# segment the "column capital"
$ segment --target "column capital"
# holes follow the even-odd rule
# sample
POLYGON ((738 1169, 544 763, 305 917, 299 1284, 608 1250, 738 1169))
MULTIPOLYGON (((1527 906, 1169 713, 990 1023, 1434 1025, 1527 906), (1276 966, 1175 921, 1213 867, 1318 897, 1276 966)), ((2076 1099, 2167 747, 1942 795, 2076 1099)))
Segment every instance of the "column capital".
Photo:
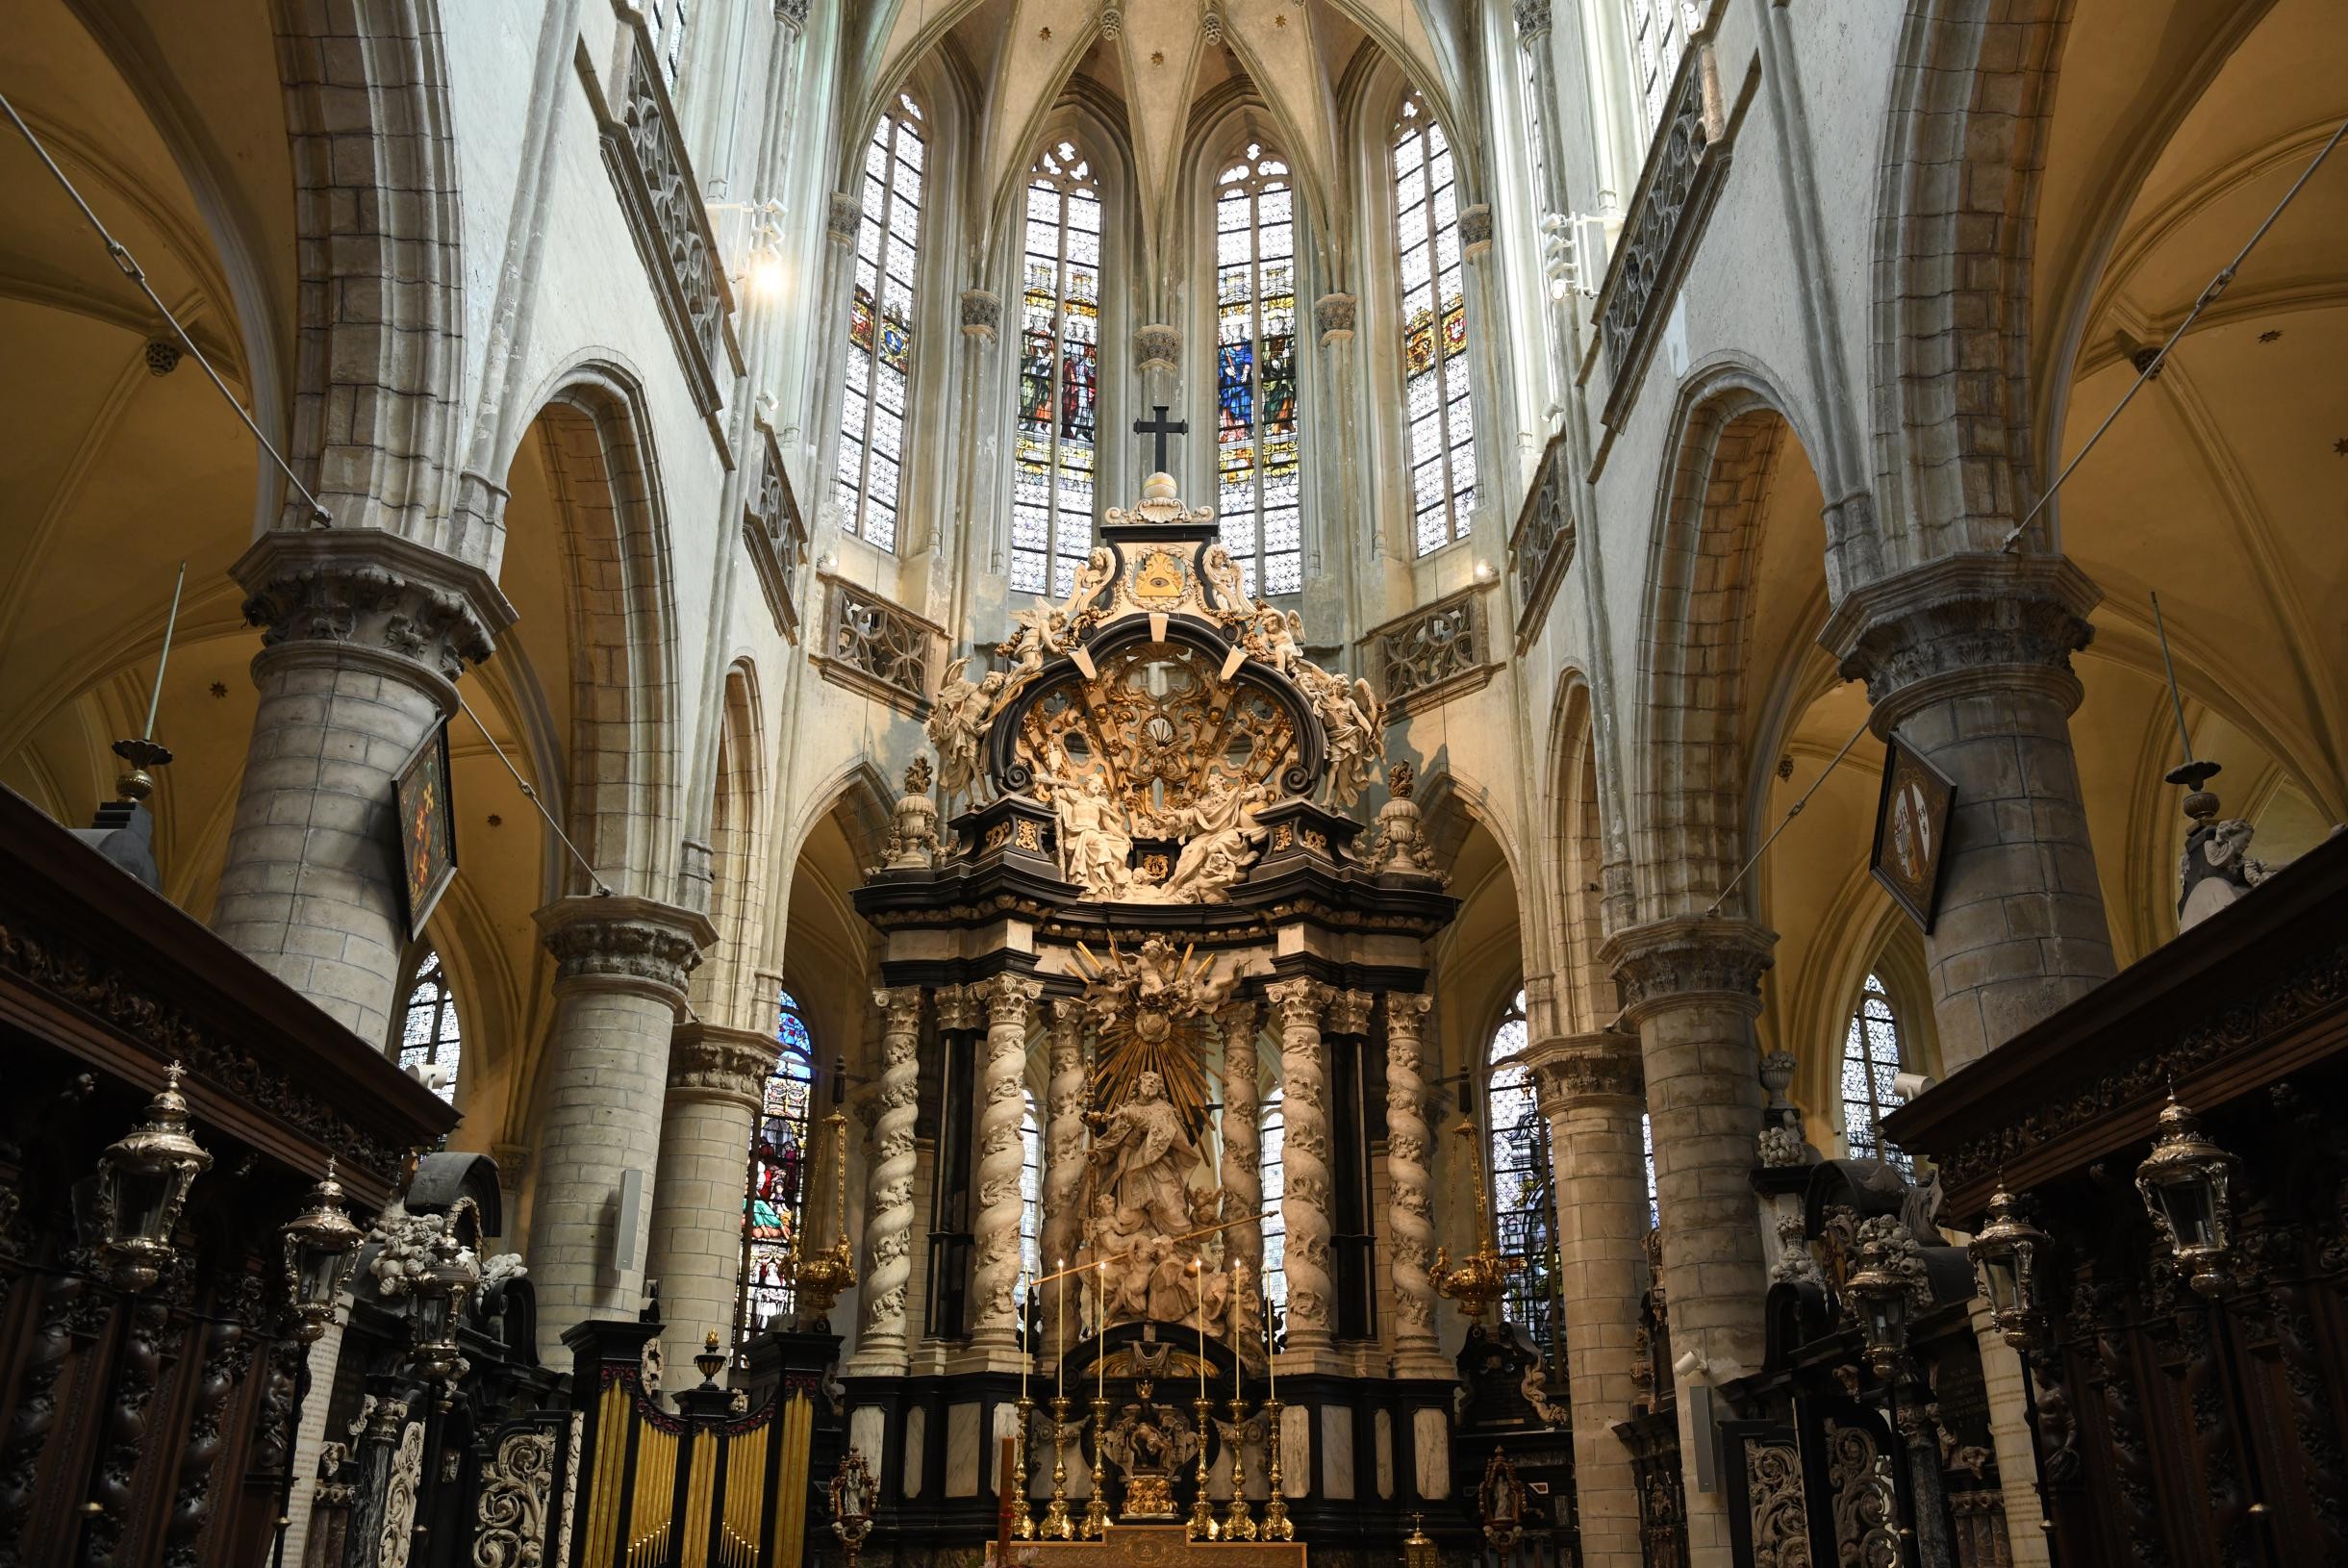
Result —
POLYGON ((713 923, 699 912, 635 896, 568 896, 534 913, 543 944, 558 962, 556 986, 593 985, 632 990, 679 1006, 685 1002, 687 977, 718 937, 713 923))
POLYGON ((850 248, 855 242, 863 217, 861 198, 855 193, 834 192, 829 195, 826 223, 827 238, 831 243, 850 248))
POLYGON ((1888 736, 1900 721, 1928 702, 1976 690, 2004 689, 2022 682, 2043 687, 2074 712, 2083 693, 2069 657, 2093 640, 2087 617, 2102 595, 2094 583, 2068 557, 1983 552, 1953 554, 1852 589, 1835 608, 1817 641, 1835 656, 1845 679, 1865 679, 1873 710, 1872 727, 1878 736, 1888 736))
POLYGON ((1054 1029, 1079 1029, 1087 1015, 1087 1005, 1081 997, 1056 997, 1044 1003, 1043 1008, 1054 1029))
POLYGON ((1615 974, 1628 1019, 1634 1025, 1662 1008, 1698 1001, 1731 1007, 1757 1018, 1760 1008, 1757 983, 1771 964, 1775 934, 1742 918, 1689 916, 1657 921, 1618 931, 1607 940, 1599 955, 1615 974))
POLYGON ((939 986, 934 993, 940 1029, 956 1032, 973 1030, 983 1026, 981 984, 939 986))
POLYGON ((1159 370, 1172 374, 1177 369, 1181 344, 1181 329, 1169 324, 1145 324, 1135 330, 1134 341, 1138 365, 1143 371, 1159 370))
POLYGON ((757 1031, 724 1027, 697 1021, 681 1025, 671 1035, 668 1083, 671 1097, 731 1101, 755 1109, 762 1101, 765 1084, 778 1057, 781 1043, 776 1037, 757 1031))
POLYGON ((1430 1011, 1433 999, 1428 995, 1417 993, 1387 993, 1386 998, 1387 1024, 1390 1039, 1401 1038, 1415 1042, 1421 1038, 1426 1015, 1430 1011))
POLYGON ((1551 0, 1515 0, 1514 16, 1520 42, 1528 45, 1551 29, 1551 0))
MULTIPOLYGON (((265 531, 234 565, 230 573, 248 594, 240 609, 248 623, 262 627, 264 650, 321 649, 344 660, 373 658, 411 679, 419 673, 448 683, 492 654, 494 639, 514 623, 518 614, 484 569, 381 528, 351 528, 265 531)), ((453 691, 442 689, 442 707, 451 713, 456 707, 453 691)))
POLYGON ((1317 1027, 1330 995, 1330 987, 1307 976, 1297 976, 1268 985, 1264 992, 1266 999, 1277 1014, 1283 1026, 1294 1026, 1309 1024, 1317 1027))
POLYGON ((1463 258, 1473 261, 1491 249, 1493 240, 1493 212, 1488 204, 1479 203, 1459 210, 1456 220, 1456 232, 1461 242, 1463 258))
POLYGON ((918 1027, 922 993, 919 986, 876 987, 871 995, 873 1008, 884 1015, 884 1027, 893 1031, 902 1031, 918 1027))
POLYGON ((1529 1046, 1518 1058, 1534 1075, 1539 1107, 1544 1115, 1553 1115, 1579 1104, 1613 1100, 1632 1109, 1644 1105, 1644 1081, 1640 1041, 1633 1035, 1603 1030, 1594 1033, 1543 1039, 1529 1046))
POLYGON ((1349 341, 1355 335, 1359 300, 1357 295, 1347 293, 1328 293, 1317 298, 1313 307, 1315 326, 1322 344, 1328 345, 1349 341))
POLYGON ((990 1027, 1024 1024, 1027 1013, 1043 993, 1043 982, 1013 971, 1005 971, 971 987, 974 999, 983 994, 990 1027))
POLYGON ((959 324, 963 335, 988 344, 996 342, 1002 316, 1002 300, 1000 294, 992 291, 974 288, 963 291, 959 297, 959 324))
POLYGON ((1235 999, 1215 1012, 1214 1016, 1227 1046, 1235 1039, 1251 1046, 1260 1017, 1260 1006, 1252 999, 1235 999))
POLYGON ((1368 1035, 1371 1015, 1376 999, 1376 994, 1364 990, 1347 989, 1333 991, 1330 996, 1325 1031, 1333 1035, 1357 1038, 1368 1035))

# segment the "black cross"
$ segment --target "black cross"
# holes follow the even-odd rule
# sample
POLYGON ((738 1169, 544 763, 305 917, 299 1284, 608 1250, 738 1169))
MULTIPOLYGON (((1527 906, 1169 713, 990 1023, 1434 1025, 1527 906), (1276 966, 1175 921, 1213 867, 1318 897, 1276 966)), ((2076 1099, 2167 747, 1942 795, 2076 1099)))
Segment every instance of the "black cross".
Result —
POLYGON ((1136 435, 1155 436, 1155 456, 1153 472, 1167 472, 1167 439, 1169 435, 1188 433, 1187 421, 1171 421, 1167 419, 1168 407, 1164 405, 1153 405, 1154 419, 1135 419, 1132 428, 1136 435))

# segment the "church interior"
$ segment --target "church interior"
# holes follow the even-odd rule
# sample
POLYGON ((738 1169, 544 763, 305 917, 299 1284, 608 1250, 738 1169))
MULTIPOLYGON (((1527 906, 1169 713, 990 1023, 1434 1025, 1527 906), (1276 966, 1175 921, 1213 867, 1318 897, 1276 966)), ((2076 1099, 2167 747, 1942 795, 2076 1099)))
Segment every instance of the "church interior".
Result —
POLYGON ((0 1568, 968 1568, 1110 1563, 1531 1568, 2276 1568, 2348 1560, 2348 7, 2298 0, 20 0, 0 70, 0 1568))

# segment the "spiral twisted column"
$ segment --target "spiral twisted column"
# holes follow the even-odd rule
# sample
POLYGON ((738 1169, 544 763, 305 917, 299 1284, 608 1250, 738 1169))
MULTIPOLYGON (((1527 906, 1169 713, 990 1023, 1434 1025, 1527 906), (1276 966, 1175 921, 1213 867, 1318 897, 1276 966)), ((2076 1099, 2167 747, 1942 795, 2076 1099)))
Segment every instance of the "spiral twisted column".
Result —
POLYGON ((1260 1279, 1263 1254, 1260 1123, 1258 1085, 1259 1066, 1256 1039, 1260 1009, 1253 1001, 1236 1001, 1215 1014, 1223 1044, 1221 1185, 1224 1194, 1224 1221, 1252 1215, 1252 1223, 1241 1224, 1224 1233, 1227 1259, 1244 1259, 1260 1279))
POLYGON ((1300 977, 1273 984, 1265 992, 1280 1024, 1283 1093, 1283 1193, 1281 1210, 1285 1232, 1283 1267, 1287 1286, 1286 1349, 1290 1353, 1332 1349, 1331 1202, 1330 1128, 1323 1053, 1322 1018, 1331 995, 1329 986, 1300 977))
POLYGON ((1016 1345, 1015 1297, 1020 1267, 1021 1183, 1024 1163, 1021 1135, 1028 1020, 1042 990, 1040 981, 1004 972, 982 986, 988 1024, 986 1065, 979 1120, 973 1341, 977 1346, 1009 1350, 1016 1345))
POLYGON ((1452 1370, 1441 1353, 1436 1332, 1436 1304, 1430 1270, 1435 1244, 1431 1201, 1430 1128, 1426 1114, 1426 1088, 1422 1065, 1424 1022, 1432 999, 1423 994, 1396 993, 1387 996, 1387 1134, 1388 1215, 1397 1373, 1401 1376, 1444 1377, 1452 1370))
MULTIPOLYGON (((1081 999, 1067 997, 1048 1002, 1050 1077, 1048 1090, 1044 1220, 1041 1242, 1044 1268, 1048 1273, 1073 1257, 1078 1237, 1078 1197, 1083 1171, 1086 1133, 1082 1120, 1088 1082, 1081 1046, 1085 1012, 1081 999)), ((1043 1305, 1053 1321, 1053 1343, 1059 1343, 1058 1305, 1064 1292, 1056 1289, 1045 1292, 1043 1305)))
POLYGON ((914 1218, 913 1191, 917 1165, 915 1130, 918 1114, 918 1042, 922 995, 919 986, 874 990, 871 1000, 882 1021, 879 1110, 874 1126, 871 1186, 867 1208, 863 1323, 849 1370, 860 1373, 904 1371, 909 1366, 906 1320, 914 1218))

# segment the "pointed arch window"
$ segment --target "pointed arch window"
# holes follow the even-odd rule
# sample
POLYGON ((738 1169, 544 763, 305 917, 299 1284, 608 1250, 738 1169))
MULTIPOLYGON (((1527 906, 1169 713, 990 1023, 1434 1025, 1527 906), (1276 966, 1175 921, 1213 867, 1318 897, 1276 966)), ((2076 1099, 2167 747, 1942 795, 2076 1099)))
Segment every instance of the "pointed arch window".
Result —
POLYGON ((1696 0, 1628 0, 1628 25, 1634 77, 1639 87, 1643 128, 1651 137, 1662 119, 1666 99, 1691 36, 1704 24, 1703 6, 1696 0))
POLYGON ((1453 156, 1446 134, 1415 92, 1404 98, 1392 139, 1401 307, 1405 452, 1413 493, 1416 550, 1421 556, 1468 536, 1477 493, 1477 453, 1467 352, 1468 338, 1453 156))
POLYGON ((1016 419, 1010 586, 1014 591, 1066 595, 1092 547, 1096 497, 1102 214, 1096 175, 1072 142, 1061 141, 1039 157, 1027 188, 1024 225, 1019 402, 1016 419))
POLYGON ((1258 143, 1250 143, 1241 158, 1220 174, 1216 192, 1218 505, 1223 542, 1238 565, 1249 594, 1295 594, 1301 589, 1295 237, 1295 193, 1287 164, 1258 143))
POLYGON ((680 72, 690 29, 689 0, 646 0, 644 9, 646 35, 666 81, 673 89, 680 72))
POLYGON ((924 156, 922 110, 910 96, 900 94, 897 105, 878 118, 865 152, 836 477, 836 498, 843 529, 885 550, 895 550, 897 538, 911 358, 914 346, 914 293, 922 212, 924 156))
POLYGON ((790 1257, 796 1244, 805 1208, 810 1107, 814 1075, 812 1037, 793 995, 779 992, 778 1057, 764 1085, 758 1120, 753 1129, 745 1209, 745 1242, 737 1345, 777 1318, 788 1319, 795 1310, 795 1293, 790 1277, 790 1257))
POLYGON ((1520 990, 1491 1036, 1487 1050, 1487 1102, 1495 1242, 1502 1254, 1522 1257, 1525 1266, 1509 1277, 1502 1307, 1507 1321, 1523 1328, 1547 1360, 1561 1364, 1561 1331, 1555 1206, 1548 1122, 1539 1112, 1532 1073, 1521 1058, 1528 1041, 1524 993, 1520 990))
POLYGON ((1901 1027, 1887 992, 1878 974, 1869 973, 1848 1024, 1842 1072, 1844 1141, 1850 1158, 1885 1158, 1905 1175, 1912 1175, 1911 1157, 1881 1137, 1880 1121, 1895 1107, 1894 1079, 1904 1069, 1901 1027))
POLYGON ((1282 1090, 1275 1086, 1264 1098, 1259 1108, 1259 1165, 1262 1204, 1263 1252, 1259 1289, 1273 1308, 1275 1330, 1278 1315, 1284 1311, 1287 1296, 1284 1268, 1285 1227, 1281 1204, 1284 1195, 1284 1122, 1282 1090))
POLYGON ((1642 1149, 1650 1229, 1659 1228, 1659 1217, 1652 1115, 1643 1111, 1641 1118, 1642 1149))
POLYGON ((397 1060, 400 1068, 418 1077, 444 1101, 453 1105, 463 1049, 462 1026, 455 999, 437 950, 427 950, 411 986, 405 1011, 397 1060))

